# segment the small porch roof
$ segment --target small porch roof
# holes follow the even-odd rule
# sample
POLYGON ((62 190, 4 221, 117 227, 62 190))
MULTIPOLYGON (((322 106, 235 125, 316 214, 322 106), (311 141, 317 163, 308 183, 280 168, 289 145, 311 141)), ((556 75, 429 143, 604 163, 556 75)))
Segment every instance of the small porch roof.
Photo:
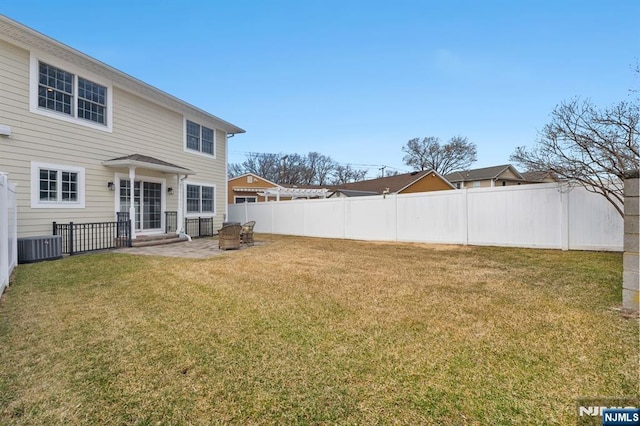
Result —
POLYGON ((120 157, 109 160, 103 161, 102 164, 107 167, 123 167, 127 168, 131 167, 155 170, 165 173, 173 174, 193 175, 197 173, 189 169, 152 157, 139 154, 133 154, 126 156, 120 157))

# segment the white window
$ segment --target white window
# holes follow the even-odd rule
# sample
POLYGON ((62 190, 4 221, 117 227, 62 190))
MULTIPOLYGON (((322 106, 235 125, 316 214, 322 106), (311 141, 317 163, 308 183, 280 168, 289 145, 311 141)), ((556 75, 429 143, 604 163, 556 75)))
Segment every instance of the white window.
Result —
POLYGON ((186 120, 186 126, 185 149, 191 151, 195 151, 210 156, 215 156, 215 131, 211 129, 189 120, 186 120))
POLYGON ((481 186, 481 182, 479 181, 474 181, 472 185, 474 187, 472 188, 477 188, 481 186))
POLYGON ((253 196, 248 196, 240 197, 236 196, 235 198, 234 196, 234 203, 238 204, 241 203, 253 203, 257 202, 257 197, 253 196))
POLYGON ((31 162, 31 208, 85 208, 84 185, 84 179, 85 173, 84 168, 43 163, 31 162))
POLYGON ((187 214, 210 213, 208 214, 215 213, 215 187, 210 185, 188 184, 186 186, 186 200, 187 214))
POLYGON ((37 55, 32 52, 31 56, 30 77, 30 111, 36 113, 110 132, 112 128, 111 118, 112 116, 111 87, 98 77, 82 70, 70 64, 60 64, 58 59, 49 58, 44 55, 37 55))

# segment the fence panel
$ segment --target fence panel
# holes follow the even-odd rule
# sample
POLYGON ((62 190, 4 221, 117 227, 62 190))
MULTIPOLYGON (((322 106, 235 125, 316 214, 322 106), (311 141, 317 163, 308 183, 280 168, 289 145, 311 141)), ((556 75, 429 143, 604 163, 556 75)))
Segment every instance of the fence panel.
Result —
POLYGON ((345 234, 344 209, 345 203, 343 198, 331 198, 325 199, 313 200, 317 202, 312 205, 308 204, 304 204, 304 235, 307 236, 331 238, 344 238, 345 234))
POLYGON ((568 232, 569 244, 572 249, 583 250, 610 250, 623 251, 624 222, 617 212, 602 196, 591 193, 583 188, 574 188, 568 192, 569 214, 569 227, 568 232), (621 235, 619 240, 611 237, 621 235))
POLYGON ((371 197, 363 197, 347 198, 345 208, 345 238, 352 239, 390 241, 396 240, 396 219, 395 196, 388 196, 385 198, 375 196, 371 197))
POLYGON ((437 191, 425 196, 421 194, 411 194, 397 197, 397 240, 402 241, 437 243, 466 244, 466 228, 465 191, 437 191))
POLYGON ((10 276, 17 263, 17 215, 16 192, 15 185, 9 182, 6 174, 0 173, 0 296, 8 284, 10 276))
POLYGON ((87 252, 101 250, 118 248, 131 246, 131 221, 125 221, 88 223, 74 223, 62 224, 53 222, 53 235, 58 235, 62 236, 62 253, 72 255, 87 252))
POLYGON ((467 190, 468 196, 468 215, 469 219, 468 234, 468 243, 474 245, 509 246, 548 248, 561 248, 562 241, 561 236, 562 215, 561 192, 556 185, 537 184, 533 185, 475 189, 467 190))
POLYGON ((256 232, 338 238, 389 241, 405 241, 541 248, 623 251, 623 221, 614 208, 603 197, 580 188, 569 189, 558 184, 537 184, 506 187, 481 188, 398 195, 345 198, 340 201, 343 205, 341 214, 338 199, 316 200, 303 200, 229 205, 229 220, 241 221, 256 220, 256 232))

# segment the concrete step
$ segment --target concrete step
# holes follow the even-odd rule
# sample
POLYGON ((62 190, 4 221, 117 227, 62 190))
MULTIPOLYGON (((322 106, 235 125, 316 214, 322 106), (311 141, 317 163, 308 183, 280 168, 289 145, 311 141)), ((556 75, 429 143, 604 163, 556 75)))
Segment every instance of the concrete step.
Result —
POLYGON ((160 234, 156 235, 140 235, 136 237, 136 239, 132 240, 132 247, 141 247, 161 245, 179 243, 187 240, 186 238, 182 238, 177 234, 160 234))

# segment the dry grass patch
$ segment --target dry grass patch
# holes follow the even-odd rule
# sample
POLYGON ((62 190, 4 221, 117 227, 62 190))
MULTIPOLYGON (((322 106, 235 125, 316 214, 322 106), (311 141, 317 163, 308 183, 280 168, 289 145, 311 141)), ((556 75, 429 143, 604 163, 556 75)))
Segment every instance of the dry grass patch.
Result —
POLYGON ((379 243, 270 236, 261 236, 269 244, 202 260, 107 254, 79 256, 60 261, 20 266, 15 282, 0 304, 0 424, 56 424, 79 423, 141 424, 280 423, 521 424, 574 423, 575 399, 582 396, 634 396, 638 394, 638 320, 625 318, 613 309, 620 305, 621 254, 379 243))

